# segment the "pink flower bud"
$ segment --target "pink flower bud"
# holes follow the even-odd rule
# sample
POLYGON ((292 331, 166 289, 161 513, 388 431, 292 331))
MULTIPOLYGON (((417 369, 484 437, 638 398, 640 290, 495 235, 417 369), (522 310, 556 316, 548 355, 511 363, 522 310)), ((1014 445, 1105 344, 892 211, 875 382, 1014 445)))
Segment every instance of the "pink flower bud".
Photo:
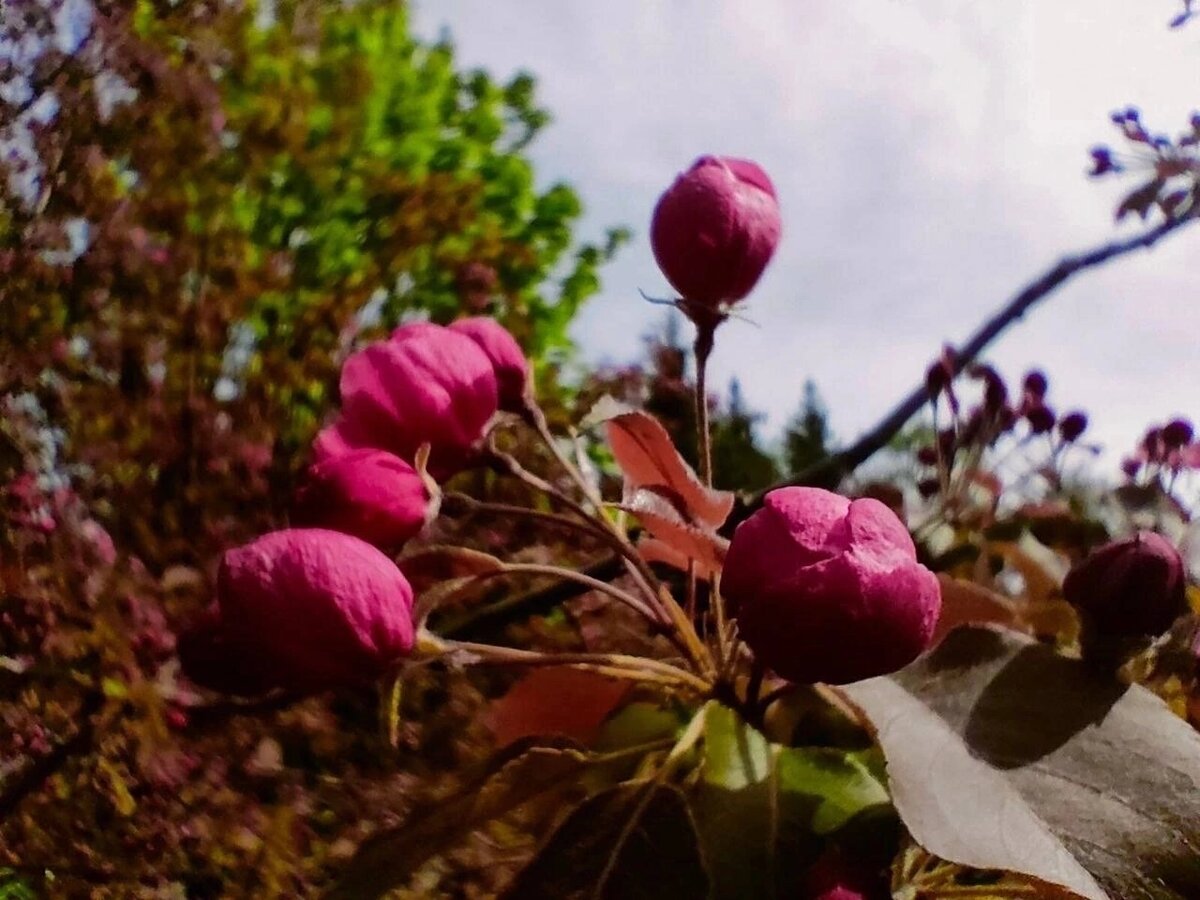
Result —
POLYGON ((890 895, 882 868, 864 860, 852 859, 835 849, 830 848, 823 852, 805 874, 801 896, 807 900, 882 900, 890 895))
POLYGON ((1086 626, 1099 635, 1116 637, 1160 635, 1186 610, 1184 565, 1178 552, 1170 542, 1154 532, 1143 531, 1130 538, 1112 542, 1097 549, 1071 569, 1064 582, 1063 593, 1066 600, 1080 612, 1086 626))
POLYGON ((431 323, 416 323, 398 328, 389 340, 375 343, 352 355, 343 366, 341 377, 342 412, 338 421, 319 435, 313 450, 318 462, 354 448, 384 449, 411 463, 420 445, 431 444, 430 471, 437 477, 447 477, 467 464, 498 404, 496 373, 487 356, 471 338, 431 323))
POLYGON ((914 544, 904 525, 884 504, 868 498, 853 500, 816 488, 790 487, 768 493, 763 507, 738 527, 729 549, 720 586, 739 622, 740 634, 761 662, 786 679, 803 683, 819 682, 845 683, 895 671, 915 659, 929 644, 941 608, 940 588, 936 576, 917 562, 914 544))
POLYGON ((386 451, 363 449, 352 451, 326 459, 310 467, 304 484, 298 492, 294 522, 299 525, 331 529, 355 536, 382 549, 396 550, 421 531, 427 520, 430 499, 421 478, 409 464, 386 451))
POLYGON ((218 576, 217 609, 181 640, 181 659, 187 672, 196 682, 233 693, 255 694, 271 686, 305 692, 370 682, 413 648, 412 589, 400 570, 383 553, 356 537, 321 529, 291 529, 270 533, 224 555, 218 576))
POLYGON ((473 317, 455 321, 448 328, 468 337, 476 343, 492 363, 498 384, 500 409, 517 413, 526 406, 526 394, 529 389, 529 363, 523 351, 510 332, 490 317, 473 317))
POLYGON ((774 187, 765 172, 752 161, 703 155, 659 198, 651 222, 651 243, 656 260, 670 283, 689 302, 715 308, 743 299, 754 287, 772 256, 781 235, 782 224, 774 187))

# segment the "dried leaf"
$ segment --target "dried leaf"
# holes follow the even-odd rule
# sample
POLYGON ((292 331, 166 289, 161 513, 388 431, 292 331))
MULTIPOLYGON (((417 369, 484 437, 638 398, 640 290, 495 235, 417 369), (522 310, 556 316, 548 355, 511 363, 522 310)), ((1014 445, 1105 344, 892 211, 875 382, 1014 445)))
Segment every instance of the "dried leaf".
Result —
POLYGON ((493 733, 498 746, 506 746, 522 738, 545 736, 562 736, 587 747, 592 744, 605 721, 632 689, 632 684, 593 673, 562 666, 548 666, 533 670, 518 680, 504 695, 493 702, 486 714, 486 723, 493 733))
POLYGON ((685 520, 716 530, 723 524, 733 507, 734 494, 705 487, 674 446, 665 428, 653 417, 643 412, 622 413, 608 420, 606 426, 609 445, 625 477, 625 497, 640 488, 663 489, 679 499, 685 520))
POLYGON ((1059 885, 1091 900, 1183 900, 1200 896, 1200 737, 1146 689, 1125 686, 1020 635, 995 629, 963 628, 948 636, 934 653, 894 676, 867 680, 838 689, 873 721, 885 754, 894 803, 914 838, 938 857, 976 868, 1011 870, 1059 885))
POLYGON ((530 864, 516 878, 503 895, 508 900, 643 900, 662 900, 666 898, 704 898, 709 896, 709 881, 692 817, 684 796, 674 788, 656 784, 616 787, 586 800, 570 814, 530 864))

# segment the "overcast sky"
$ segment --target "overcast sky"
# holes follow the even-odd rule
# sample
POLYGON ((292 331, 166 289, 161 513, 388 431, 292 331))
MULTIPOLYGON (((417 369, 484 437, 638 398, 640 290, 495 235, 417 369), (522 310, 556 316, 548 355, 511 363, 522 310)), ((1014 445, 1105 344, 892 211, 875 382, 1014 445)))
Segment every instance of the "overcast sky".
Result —
MULTIPOLYGON (((1126 182, 1087 180, 1088 148, 1117 138, 1107 116, 1115 108, 1136 103, 1151 130, 1177 133, 1200 102, 1200 25, 1168 31, 1177 0, 1007 0, 1001 3, 924 0, 425 0, 414 5, 417 32, 432 37, 448 26, 464 65, 483 65, 502 78, 523 67, 535 74, 554 121, 532 149, 540 180, 573 182, 587 205, 582 236, 599 236, 610 223, 633 227, 635 240, 605 272, 603 293, 591 301, 574 330, 588 360, 623 362, 639 356, 641 335, 663 314, 638 296, 668 294, 645 237, 657 194, 698 155, 710 152, 758 160, 776 182, 784 217, 784 238, 775 259, 745 308, 753 324, 733 321, 718 334, 714 384, 740 377, 748 403, 769 413, 765 433, 773 435, 797 407, 804 378, 814 378, 831 407, 833 428, 843 440, 858 435, 915 383, 944 340, 960 341, 988 314, 1065 252, 1081 250, 1137 228, 1112 224, 1112 208, 1126 182)), ((1148 421, 1200 413, 1200 238, 1200 228, 1070 283, 996 344, 989 357, 1013 379, 1035 363, 1050 374, 1052 406, 1086 408, 1111 461, 1134 443, 1148 421)))

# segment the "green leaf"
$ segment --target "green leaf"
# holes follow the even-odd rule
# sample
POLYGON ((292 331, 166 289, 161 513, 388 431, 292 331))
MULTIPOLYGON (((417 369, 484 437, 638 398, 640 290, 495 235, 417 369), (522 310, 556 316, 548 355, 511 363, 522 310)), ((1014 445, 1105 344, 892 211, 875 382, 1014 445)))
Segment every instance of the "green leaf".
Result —
POLYGON ((597 751, 614 751, 651 743, 678 735, 686 720, 676 712, 651 703, 638 701, 628 704, 607 720, 593 745, 597 751))
POLYGON ((734 791, 765 781, 769 776, 772 763, 772 750, 767 740, 760 732, 748 725, 730 708, 718 703, 710 703, 706 709, 703 777, 708 784, 734 791))
POLYGON ((812 830, 819 835, 826 835, 843 827, 851 818, 868 809, 889 804, 890 798, 886 788, 876 773, 881 763, 881 754, 876 748, 849 752, 824 747, 783 748, 777 757, 779 791, 816 798, 818 802, 811 819, 812 830))
POLYGON ((796 896, 804 870, 820 846, 820 838, 845 826, 854 817, 868 809, 888 808, 889 797, 875 769, 882 764, 878 750, 848 752, 832 748, 787 748, 771 743, 730 708, 713 702, 706 707, 702 776, 692 794, 693 807, 717 898, 796 896))

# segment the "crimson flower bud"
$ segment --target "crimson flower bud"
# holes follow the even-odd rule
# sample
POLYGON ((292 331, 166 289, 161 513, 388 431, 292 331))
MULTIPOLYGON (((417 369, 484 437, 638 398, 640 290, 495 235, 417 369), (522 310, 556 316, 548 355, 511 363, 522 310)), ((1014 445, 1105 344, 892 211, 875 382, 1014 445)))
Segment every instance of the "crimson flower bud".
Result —
POLYGON ((1068 443, 1076 441, 1084 432, 1088 425, 1088 417, 1084 412, 1074 411, 1064 416, 1059 422, 1058 428, 1061 438, 1068 443))
POLYGON ((430 472, 441 479, 465 466, 498 406, 497 377, 492 363, 474 340, 460 333, 429 323, 415 323, 399 327, 389 340, 376 342, 349 357, 342 369, 340 384, 343 411, 338 421, 318 435, 313 448, 317 462, 356 448, 384 449, 411 463, 422 444, 431 444, 430 472))
POLYGON ((996 370, 990 366, 975 363, 971 368, 969 373, 972 377, 984 381, 984 408, 988 413, 996 414, 1006 405, 1008 396, 1007 388, 996 370))
POLYGON ((745 298, 756 284, 773 255, 781 235, 782 223, 774 186, 764 171, 752 161, 724 157, 702 156, 659 198, 652 217, 650 236, 654 256, 667 279, 686 301, 716 310, 722 306, 745 298))
POLYGON ((1033 434, 1043 434, 1052 430, 1056 422, 1056 416, 1051 408, 1043 404, 1039 404, 1026 410, 1025 416, 1030 425, 1030 429, 1033 434))
POLYGON ((498 385, 499 407, 505 411, 518 412, 527 406, 527 393, 529 389, 529 363, 523 351, 510 332, 490 317, 473 317, 455 321, 448 327, 452 331, 465 335, 477 344, 493 365, 498 385))
POLYGON ((181 642, 181 659, 186 673, 199 684, 238 694, 256 694, 269 687, 307 692, 370 682, 414 648, 413 591, 402 573, 386 555, 358 538, 325 529, 291 529, 274 532, 225 553, 218 574, 217 605, 181 642))
POLYGON ((921 446, 917 452, 917 459, 922 465, 929 466, 933 466, 937 464, 938 460, 938 452, 936 447, 932 446, 921 446))
POLYGON ((422 530, 429 515, 430 499, 424 483, 412 466, 387 451, 363 449, 349 451, 314 464, 307 472, 306 480, 298 492, 294 522, 299 525, 326 528, 355 536, 382 549, 396 550, 422 530))
POLYGON ((890 895, 882 868, 862 859, 852 859, 835 848, 827 848, 805 873, 801 896, 807 900, 882 900, 890 895))
POLYGON ((907 529, 890 509, 871 497, 853 500, 817 488, 791 487, 769 492, 762 507, 739 526, 731 542, 722 577, 722 590, 738 620, 740 634, 760 661, 786 679, 803 683, 846 683, 898 670, 913 660, 928 646, 942 604, 937 577, 917 562, 915 548, 907 529))
POLYGON ((1184 565, 1178 552, 1170 542, 1154 532, 1143 531, 1130 538, 1112 542, 1097 549, 1071 569, 1064 582, 1063 593, 1066 600, 1079 611, 1085 625, 1099 635, 1112 637, 1151 636, 1165 632, 1186 609, 1184 565))
POLYGON ((1194 435, 1194 429, 1192 424, 1188 419, 1178 418, 1170 422, 1162 428, 1161 433, 1162 441, 1168 449, 1177 449, 1190 443, 1194 435))
POLYGON ((1046 376, 1040 370, 1032 370, 1025 375, 1023 382, 1023 393, 1028 397, 1034 400, 1043 400, 1047 392, 1048 386, 1048 382, 1046 376))
POLYGON ((1145 434, 1142 440, 1141 448, 1146 459, 1151 462, 1159 462, 1165 457, 1165 441, 1163 440, 1162 429, 1151 427, 1145 434))

